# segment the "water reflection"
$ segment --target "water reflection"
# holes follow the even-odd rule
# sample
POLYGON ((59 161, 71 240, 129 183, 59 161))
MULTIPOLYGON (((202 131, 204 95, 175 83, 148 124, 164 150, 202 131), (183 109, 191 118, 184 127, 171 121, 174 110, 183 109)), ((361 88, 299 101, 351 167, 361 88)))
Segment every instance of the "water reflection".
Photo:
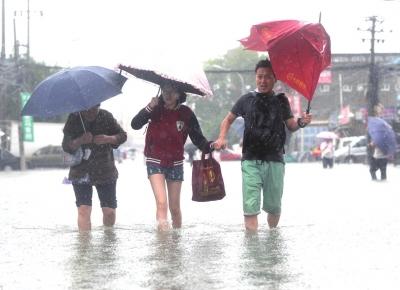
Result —
POLYGON ((100 281, 102 287, 107 288, 107 283, 110 283, 117 278, 119 273, 118 271, 118 239, 113 228, 101 228, 100 230, 88 232, 81 232, 76 234, 76 241, 72 248, 73 252, 69 266, 71 281, 71 289, 89 289, 98 288, 100 281))
POLYGON ((174 230, 166 232, 158 232, 153 238, 149 246, 150 252, 146 258, 146 263, 149 265, 146 282, 141 285, 145 288, 158 289, 216 289, 224 283, 224 267, 221 267, 221 259, 224 259, 224 243, 220 236, 213 233, 207 233, 195 227, 178 230, 174 230))
POLYGON ((246 285, 253 287, 268 287, 268 289, 284 289, 288 288, 288 284, 293 281, 294 277, 288 266, 288 254, 285 241, 279 228, 278 229, 270 230, 265 233, 246 233, 244 237, 241 258, 242 262, 241 266, 242 280, 246 285))
POLYGON ((181 234, 179 230, 173 230, 169 231, 161 232, 156 231, 149 245, 149 253, 146 260, 149 265, 147 277, 144 287, 154 289, 182 289, 182 283, 179 279, 179 275, 184 272, 183 267, 184 264, 182 259, 183 255, 183 251, 181 241, 181 234))

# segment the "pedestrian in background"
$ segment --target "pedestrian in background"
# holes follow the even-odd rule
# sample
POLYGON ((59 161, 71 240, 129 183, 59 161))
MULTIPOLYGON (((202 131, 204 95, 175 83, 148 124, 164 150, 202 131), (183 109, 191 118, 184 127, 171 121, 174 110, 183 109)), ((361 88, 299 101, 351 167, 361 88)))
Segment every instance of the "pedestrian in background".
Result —
MULTIPOLYGON (((380 180, 387 180, 387 165, 389 156, 378 146, 372 140, 371 136, 368 133, 368 140, 370 140, 368 145, 371 155, 369 161, 369 170, 372 180, 377 180, 376 172, 379 170, 380 172, 380 180)), ((384 105, 380 104, 375 105, 373 111, 373 116, 376 117, 381 118, 384 110, 384 105)))
POLYGON ((369 169, 372 180, 377 180, 377 176, 376 173, 379 169, 380 173, 380 179, 383 181, 387 179, 387 170, 388 156, 377 146, 376 146, 374 142, 370 142, 369 145, 372 151, 372 155, 370 159, 369 169))
POLYGON ((334 158, 334 144, 332 139, 325 139, 320 145, 321 156, 323 167, 324 169, 329 168, 333 168, 334 158))
POLYGON ((116 193, 116 184, 118 176, 118 172, 114 160, 113 150, 126 141, 127 137, 126 133, 117 122, 111 113, 100 108, 100 104, 84 111, 70 114, 64 127, 63 131, 64 135, 62 145, 64 151, 72 154, 79 150, 83 151, 83 157, 80 163, 70 167, 68 178, 72 183, 76 198, 76 205, 78 209, 78 226, 80 231, 86 231, 91 229, 91 218, 93 186, 97 190, 103 214, 103 223, 106 227, 115 225, 117 204, 116 193))

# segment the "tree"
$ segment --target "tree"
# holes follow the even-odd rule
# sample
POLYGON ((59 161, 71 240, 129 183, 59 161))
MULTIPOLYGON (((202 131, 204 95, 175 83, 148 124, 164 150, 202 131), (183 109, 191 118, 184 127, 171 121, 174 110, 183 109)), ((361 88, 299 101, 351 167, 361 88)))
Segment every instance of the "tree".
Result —
MULTIPOLYGON (((19 97, 20 99, 20 92, 32 92, 36 85, 46 78, 50 75, 61 69, 60 67, 50 67, 40 63, 37 63, 32 60, 28 61, 24 59, 20 59, 16 60, 12 59, 7 59, 0 63, 0 70, 1 74, 0 83, 0 120, 19 120, 21 111, 19 97)), ((48 121, 59 122, 64 120, 65 116, 59 116, 55 118, 49 119, 34 118, 38 121, 48 121)))
MULTIPOLYGON (((210 139, 217 139, 219 132, 219 126, 222 120, 231 109, 233 105, 238 99, 242 95, 247 91, 255 86, 255 82, 254 69, 257 62, 266 56, 259 56, 256 52, 246 51, 242 47, 238 47, 227 52, 222 58, 214 59, 207 61, 205 65, 205 71, 210 84, 213 90, 214 96, 211 98, 205 98, 195 97, 189 99, 188 104, 195 108, 196 113, 202 128, 204 134, 210 139)), ((228 138, 230 144, 238 143, 241 137, 232 130, 230 130, 228 138)))

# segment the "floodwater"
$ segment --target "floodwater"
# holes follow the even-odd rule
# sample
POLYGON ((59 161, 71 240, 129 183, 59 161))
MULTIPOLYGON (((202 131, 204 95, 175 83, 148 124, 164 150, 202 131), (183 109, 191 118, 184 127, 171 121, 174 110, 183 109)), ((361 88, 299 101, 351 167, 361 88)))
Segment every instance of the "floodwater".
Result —
POLYGON ((274 230, 267 229, 265 213, 259 216, 260 228, 258 234, 249 234, 244 231, 242 220, 240 162, 221 162, 228 195, 221 201, 198 203, 191 201, 190 166, 185 164, 185 180, 182 194, 183 228, 163 233, 156 232, 154 200, 141 159, 118 164, 119 170, 117 222, 115 228, 104 228, 101 224, 101 211, 95 194, 92 217, 93 231, 84 234, 77 232, 74 196, 71 185, 61 184, 67 170, 35 170, 23 172, 0 172, 0 218, 0 289, 238 289, 399 289, 400 285, 400 194, 399 189, 400 169, 389 165, 387 182, 372 182, 365 164, 337 165, 332 169, 322 169, 322 164, 287 164, 282 217, 279 227, 274 230))

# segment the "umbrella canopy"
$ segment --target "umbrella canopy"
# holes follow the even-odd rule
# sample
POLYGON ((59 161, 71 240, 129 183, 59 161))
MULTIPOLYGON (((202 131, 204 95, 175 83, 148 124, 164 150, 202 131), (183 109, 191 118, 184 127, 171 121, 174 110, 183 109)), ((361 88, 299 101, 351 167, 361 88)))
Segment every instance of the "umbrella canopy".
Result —
POLYGON ((385 154, 389 154, 389 155, 393 154, 396 150, 397 144, 396 140, 396 136, 392 128, 384 119, 377 117, 368 117, 368 132, 374 144, 385 154))
POLYGON ((183 68, 178 65, 172 65, 167 67, 161 68, 155 68, 131 66, 121 65, 119 67, 119 68, 133 75, 138 78, 148 81, 155 84, 162 85, 165 81, 169 81, 173 83, 176 87, 187 93, 196 94, 202 96, 212 96, 213 94, 205 74, 203 70, 191 70, 187 68, 183 68))
POLYGON ((22 111, 22 115, 49 117, 67 113, 77 112, 88 109, 112 97, 121 93, 122 88, 127 78, 112 70, 103 67, 95 66, 86 66, 84 67, 77 67, 62 70, 50 76, 37 85, 22 111))
POLYGON ((319 132, 316 136, 317 138, 326 139, 338 139, 338 137, 336 133, 329 131, 323 131, 319 132))
POLYGON ((300 93, 310 101, 312 98, 319 79, 320 74, 331 62, 330 38, 321 24, 307 23, 296 20, 282 20, 258 24, 251 27, 251 31, 249 36, 240 40, 241 44, 246 48, 250 50, 261 51, 267 51, 277 79, 282 81, 300 93))

